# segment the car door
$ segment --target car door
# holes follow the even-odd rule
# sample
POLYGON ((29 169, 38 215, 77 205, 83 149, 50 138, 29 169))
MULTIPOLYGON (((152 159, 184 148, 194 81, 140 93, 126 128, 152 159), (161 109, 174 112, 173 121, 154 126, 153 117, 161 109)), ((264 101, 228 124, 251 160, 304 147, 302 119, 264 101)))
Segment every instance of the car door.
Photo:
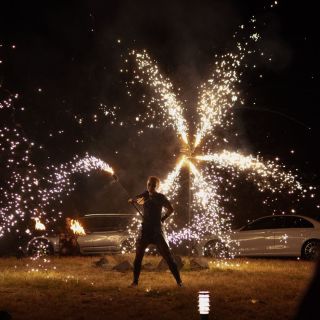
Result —
POLYGON ((114 236, 115 232, 112 223, 111 219, 107 217, 101 217, 97 216, 97 217, 91 216, 93 217, 82 218, 82 222, 85 228, 86 235, 78 237, 78 243, 81 249, 89 250, 90 247, 93 250, 101 248, 106 248, 110 247, 114 245, 114 236))
POLYGON ((256 220, 248 224, 239 230, 235 232, 232 237, 234 241, 238 243, 238 250, 240 255, 268 255, 271 251, 274 244, 274 235, 272 230, 273 224, 273 217, 265 217, 256 220))
POLYGON ((282 216, 284 222, 281 228, 274 230, 275 242, 274 250, 276 255, 290 256, 291 255, 301 255, 301 248, 305 240, 307 234, 314 228, 313 224, 309 221, 301 217, 297 216, 282 216))
POLYGON ((85 223, 88 231, 86 235, 78 238, 78 242, 81 249, 88 251, 97 252, 106 250, 115 251, 120 249, 121 243, 125 235, 126 227, 128 223, 128 218, 115 215, 112 214, 101 217, 92 217, 88 219, 85 223))
POLYGON ((80 236, 78 238, 78 243, 81 248, 103 248, 108 247, 113 245, 112 237, 114 232, 110 231, 106 231, 104 232, 97 232, 87 233, 86 235, 80 236))

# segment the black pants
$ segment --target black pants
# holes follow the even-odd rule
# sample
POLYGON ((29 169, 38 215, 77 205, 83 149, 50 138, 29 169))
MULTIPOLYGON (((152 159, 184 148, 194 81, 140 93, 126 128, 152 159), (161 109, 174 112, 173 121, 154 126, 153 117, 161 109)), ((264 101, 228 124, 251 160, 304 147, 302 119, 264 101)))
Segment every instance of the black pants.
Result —
POLYGON ((160 253, 167 263, 171 272, 173 275, 177 283, 181 283, 181 279, 177 265, 173 258, 168 245, 162 232, 163 231, 148 231, 142 230, 142 231, 136 242, 136 254, 134 262, 134 283, 138 283, 140 273, 141 269, 141 265, 142 261, 145 251, 149 244, 155 244, 159 253, 160 253))

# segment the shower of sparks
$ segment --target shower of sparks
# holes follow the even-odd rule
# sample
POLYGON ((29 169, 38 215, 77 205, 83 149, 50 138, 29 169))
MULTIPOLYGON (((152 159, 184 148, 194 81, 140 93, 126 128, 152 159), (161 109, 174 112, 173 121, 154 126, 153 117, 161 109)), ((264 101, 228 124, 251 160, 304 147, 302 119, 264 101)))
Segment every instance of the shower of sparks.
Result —
MULTIPOLYGON (((2 182, 0 188, 1 195, 0 202, 0 238, 6 233, 13 232, 19 234, 23 232, 30 234, 34 228, 30 224, 30 219, 36 220, 36 226, 40 226, 40 221, 45 226, 55 223, 62 213, 57 210, 57 205, 61 204, 64 198, 69 195, 75 189, 75 183, 71 179, 73 174, 88 174, 92 171, 102 171, 110 175, 114 174, 113 169, 106 163, 100 159, 93 156, 87 155, 82 158, 76 156, 72 161, 56 166, 52 165, 44 167, 36 166, 32 160, 34 153, 41 148, 27 138, 16 128, 5 127, 0 128, 1 165, 6 169, 1 172, 2 182)), ((2 102, 1 105, 10 108, 12 100, 7 99, 6 102, 2 102)))
POLYGON ((143 81, 143 78, 146 79, 146 83, 155 91, 156 95, 153 101, 162 106, 168 116, 168 120, 167 124, 172 126, 187 145, 188 141, 188 128, 187 123, 183 116, 183 111, 182 104, 177 98, 177 97, 173 91, 173 86, 169 80, 162 76, 157 65, 153 63, 146 51, 144 51, 141 53, 133 51, 132 53, 135 57, 138 63, 139 71, 142 75, 142 79, 138 74, 134 77, 138 81, 143 81))
POLYGON ((256 158, 251 155, 245 156, 237 152, 231 152, 224 149, 222 152, 214 154, 198 155, 194 157, 196 160, 200 160, 210 162, 217 168, 234 171, 235 176, 239 172, 246 172, 248 178, 253 180, 256 184, 259 190, 262 192, 268 189, 274 192, 279 192, 289 186, 292 192, 304 189, 301 184, 297 179, 297 176, 290 172, 284 172, 282 166, 274 162, 270 161, 263 162, 263 161, 256 158))
POLYGON ((213 131, 216 127, 220 126, 224 127, 230 123, 225 120, 230 110, 238 99, 239 93, 236 89, 235 84, 239 81, 237 69, 240 65, 243 55, 227 54, 222 57, 221 61, 216 62, 214 71, 209 80, 201 86, 199 97, 198 112, 200 116, 200 121, 195 138, 194 147, 195 149, 200 144, 202 139, 209 133, 213 131))
POLYGON ((160 184, 160 192, 167 194, 169 193, 174 196, 177 194, 178 189, 176 184, 174 184, 174 180, 175 182, 180 173, 180 171, 183 165, 186 160, 186 157, 183 156, 181 160, 178 162, 176 166, 172 172, 168 174, 167 178, 160 184))
POLYGON ((193 200, 190 208, 195 212, 189 224, 182 228, 174 230, 168 230, 167 227, 169 241, 177 244, 182 242, 184 240, 191 240, 198 242, 205 238, 206 235, 213 234, 219 239, 223 240, 224 243, 229 243, 230 239, 230 234, 226 231, 230 230, 231 216, 220 209, 220 204, 221 197, 218 192, 219 178, 213 179, 209 175, 205 175, 188 159, 184 159, 185 164, 189 169, 192 174, 191 179, 191 189, 193 193, 193 200))
MULTIPOLYGON (((191 219, 183 228, 178 228, 174 221, 174 214, 170 219, 166 227, 170 243, 179 244, 186 240, 198 242, 212 235, 224 244, 224 248, 230 248, 232 215, 224 209, 223 203, 226 199, 221 193, 221 188, 226 182, 219 172, 223 170, 231 175, 232 179, 238 178, 242 172, 246 175, 246 179, 252 181, 257 187, 259 191, 283 192, 284 190, 291 194, 302 195, 304 190, 296 175, 285 170, 283 166, 273 161, 265 161, 261 158, 226 150, 220 150, 213 152, 207 148, 208 143, 204 143, 205 139, 212 145, 219 138, 216 133, 217 128, 225 129, 232 124, 232 108, 239 99, 239 92, 236 85, 240 83, 240 68, 242 60, 254 51, 248 49, 248 42, 243 45, 237 43, 237 54, 224 54, 215 64, 214 70, 209 79, 200 87, 199 100, 197 110, 200 120, 193 139, 188 138, 189 128, 183 114, 183 104, 173 92, 173 86, 169 80, 161 74, 159 68, 145 50, 141 52, 132 51, 131 54, 135 60, 137 68, 134 72, 135 81, 148 86, 154 91, 150 102, 159 107, 163 119, 163 125, 174 129, 183 142, 181 150, 184 154, 176 166, 163 182, 160 192, 166 194, 172 199, 176 198, 180 188, 179 179, 181 168, 186 165, 190 172, 190 186, 192 197, 190 208, 193 214, 191 219), (201 163, 208 164, 203 168, 197 166, 201 163)), ((128 231, 133 235, 140 220, 138 215, 133 221, 128 231)), ((150 109, 148 115, 152 121, 157 113, 148 104, 150 109)), ((255 33, 248 37, 255 42, 260 38, 259 34, 255 33)))

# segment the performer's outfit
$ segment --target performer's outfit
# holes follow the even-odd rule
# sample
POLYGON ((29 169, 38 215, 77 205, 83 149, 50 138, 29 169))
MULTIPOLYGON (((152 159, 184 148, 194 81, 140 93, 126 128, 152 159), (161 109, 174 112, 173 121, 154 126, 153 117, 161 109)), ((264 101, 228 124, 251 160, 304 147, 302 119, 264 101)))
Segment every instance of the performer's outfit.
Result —
POLYGON ((148 191, 147 191, 135 197, 138 198, 143 198, 143 219, 140 233, 136 242, 136 256, 134 262, 134 278, 133 283, 138 284, 142 261, 145 251, 149 244, 155 244, 158 251, 166 261, 178 285, 182 283, 177 265, 173 258, 168 245, 162 226, 161 218, 162 208, 165 207, 171 206, 169 201, 162 193, 154 193, 150 195, 148 191))

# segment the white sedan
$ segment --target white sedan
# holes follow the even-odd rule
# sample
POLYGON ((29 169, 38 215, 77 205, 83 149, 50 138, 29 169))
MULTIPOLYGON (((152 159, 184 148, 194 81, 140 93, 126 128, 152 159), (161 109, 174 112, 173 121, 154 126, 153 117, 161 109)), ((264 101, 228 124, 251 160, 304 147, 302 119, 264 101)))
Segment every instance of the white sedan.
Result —
MULTIPOLYGON (((233 231, 230 236, 232 252, 239 256, 286 256, 299 257, 310 260, 319 257, 320 250, 320 223, 313 219, 305 216, 295 215, 273 215, 260 218, 251 222, 239 229, 233 231)), ((221 256, 221 251, 229 251, 229 248, 216 238, 207 238, 203 244, 202 242, 203 253, 208 256, 221 256)))

